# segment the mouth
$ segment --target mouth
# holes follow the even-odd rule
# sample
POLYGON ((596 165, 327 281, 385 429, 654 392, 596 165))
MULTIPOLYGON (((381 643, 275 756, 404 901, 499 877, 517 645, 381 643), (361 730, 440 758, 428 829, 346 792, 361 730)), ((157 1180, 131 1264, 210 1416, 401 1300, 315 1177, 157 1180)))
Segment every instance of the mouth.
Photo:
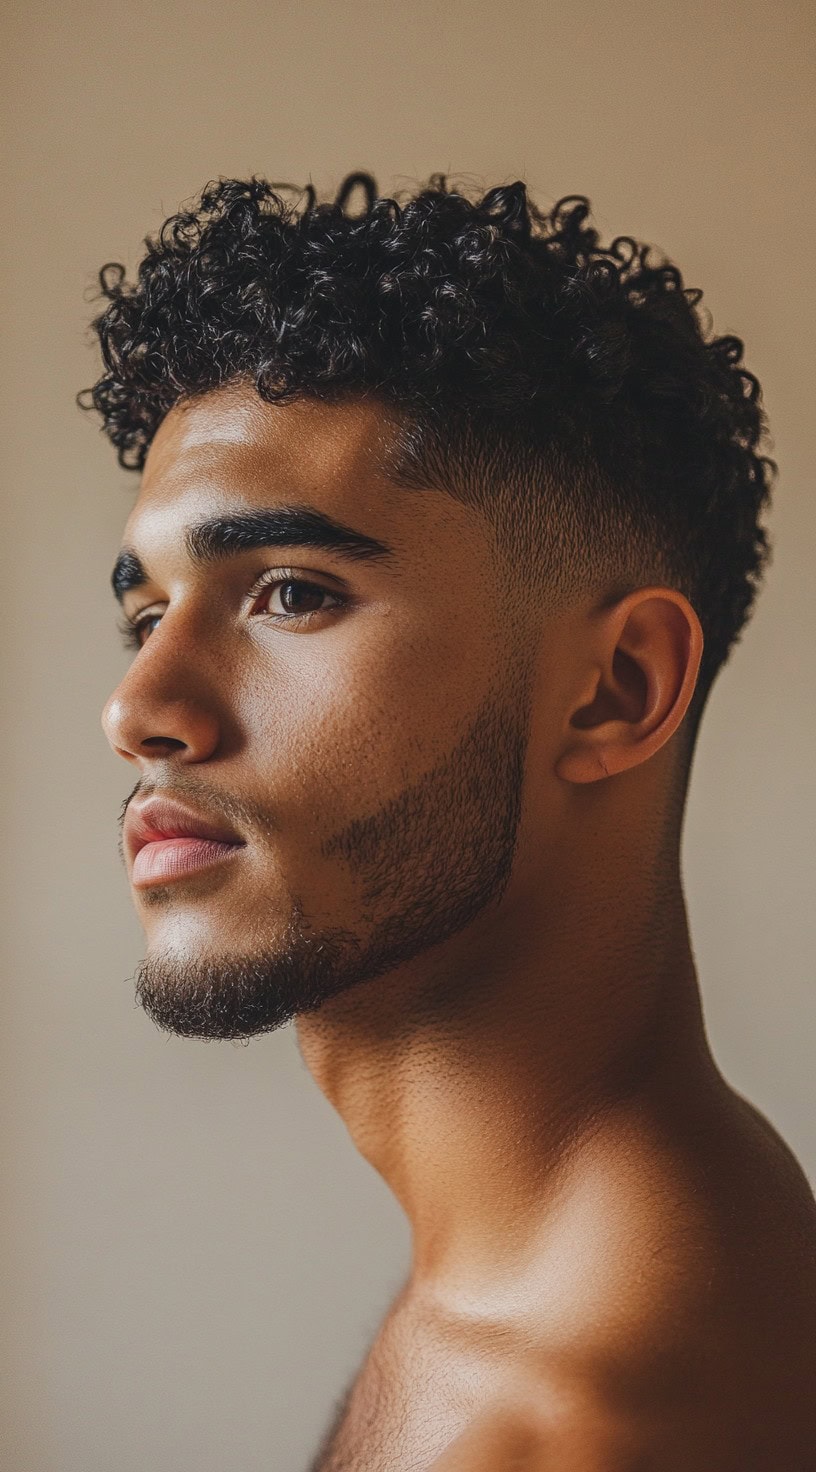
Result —
POLYGON ((123 832, 124 848, 131 865, 130 880, 135 889, 177 881, 231 859, 246 845, 244 840, 232 830, 167 799, 153 798, 138 807, 135 803, 127 812, 123 832))

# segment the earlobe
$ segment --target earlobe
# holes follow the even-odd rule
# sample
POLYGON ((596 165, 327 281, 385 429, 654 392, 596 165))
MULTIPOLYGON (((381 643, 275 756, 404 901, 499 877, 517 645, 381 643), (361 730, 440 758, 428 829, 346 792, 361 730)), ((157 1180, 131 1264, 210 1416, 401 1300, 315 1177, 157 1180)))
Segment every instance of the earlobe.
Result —
POLYGON ((642 764, 669 740, 684 718, 697 681, 704 640, 699 618, 683 594, 671 588, 639 588, 602 615, 590 646, 594 672, 589 687, 586 680, 568 719, 564 745, 555 767, 557 777, 576 784, 592 783, 642 764))

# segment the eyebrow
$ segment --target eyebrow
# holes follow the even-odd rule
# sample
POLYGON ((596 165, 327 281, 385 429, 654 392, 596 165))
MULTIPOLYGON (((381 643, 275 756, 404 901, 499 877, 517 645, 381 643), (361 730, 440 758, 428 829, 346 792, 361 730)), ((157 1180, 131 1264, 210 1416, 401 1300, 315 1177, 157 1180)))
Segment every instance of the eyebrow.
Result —
MULTIPOLYGON (((196 565, 207 565, 250 549, 280 546, 296 546, 321 549, 351 561, 390 561, 396 559, 396 551, 387 544, 336 521, 312 507, 295 505, 237 513, 207 519, 186 527, 184 538, 187 554, 196 565)), ((132 549, 124 548, 118 556, 111 577, 111 585, 120 604, 126 592, 142 585, 148 580, 143 563, 132 549)))

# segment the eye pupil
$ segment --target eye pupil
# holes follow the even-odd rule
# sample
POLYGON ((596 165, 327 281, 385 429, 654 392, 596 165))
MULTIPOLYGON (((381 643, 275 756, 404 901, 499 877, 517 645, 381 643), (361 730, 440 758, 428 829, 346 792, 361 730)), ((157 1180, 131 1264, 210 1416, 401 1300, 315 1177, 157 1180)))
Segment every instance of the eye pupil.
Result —
POLYGON ((286 611, 292 613, 315 610, 303 607, 303 598, 317 600, 317 608, 325 595, 324 591, 304 581, 296 580, 290 580, 280 585, 279 594, 282 603, 286 611), (292 597, 289 590, 297 590, 292 597))

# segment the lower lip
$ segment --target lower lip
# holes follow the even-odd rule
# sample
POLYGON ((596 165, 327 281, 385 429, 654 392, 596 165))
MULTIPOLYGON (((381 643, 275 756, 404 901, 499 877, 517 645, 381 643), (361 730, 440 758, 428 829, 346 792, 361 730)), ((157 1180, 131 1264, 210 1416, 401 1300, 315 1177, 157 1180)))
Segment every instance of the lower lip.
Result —
POLYGON ((238 852, 243 845, 192 837, 180 837, 153 841, 141 847, 134 858, 131 881, 134 886, 140 887, 183 879, 196 872, 222 862, 238 852))

